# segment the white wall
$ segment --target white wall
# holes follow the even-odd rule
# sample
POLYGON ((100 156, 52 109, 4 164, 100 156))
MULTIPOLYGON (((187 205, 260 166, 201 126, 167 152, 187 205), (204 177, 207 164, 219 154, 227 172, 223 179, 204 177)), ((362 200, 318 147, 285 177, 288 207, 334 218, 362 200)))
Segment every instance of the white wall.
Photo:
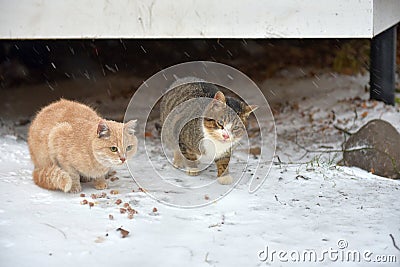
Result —
POLYGON ((400 0, 239 0, 16 0, 0 0, 0 38, 6 39, 11 38, 152 38, 287 38, 352 37, 369 38, 400 20, 400 0), (374 8, 378 11, 374 14, 374 8))

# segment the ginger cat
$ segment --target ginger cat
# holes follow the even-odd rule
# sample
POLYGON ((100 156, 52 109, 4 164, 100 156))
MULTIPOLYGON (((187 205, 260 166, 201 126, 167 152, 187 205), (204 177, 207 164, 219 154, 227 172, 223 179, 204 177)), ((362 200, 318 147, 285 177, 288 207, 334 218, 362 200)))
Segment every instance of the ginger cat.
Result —
POLYGON ((126 160, 131 158, 137 151, 137 140, 134 129, 137 120, 132 120, 125 124, 103 119, 91 108, 80 103, 62 99, 45 107, 39 112, 29 128, 28 139, 29 150, 34 165, 33 178, 35 183, 42 188, 74 193, 81 191, 80 181, 87 181, 94 178, 94 185, 96 189, 104 189, 108 187, 105 179, 112 167, 123 164, 126 160))

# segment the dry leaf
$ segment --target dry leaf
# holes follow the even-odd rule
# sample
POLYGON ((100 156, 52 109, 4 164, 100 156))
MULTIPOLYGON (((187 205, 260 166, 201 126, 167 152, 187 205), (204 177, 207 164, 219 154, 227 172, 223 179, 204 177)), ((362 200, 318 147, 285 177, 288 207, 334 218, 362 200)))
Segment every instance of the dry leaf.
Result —
POLYGON ((116 230, 119 231, 120 231, 122 239, 123 238, 124 238, 128 236, 129 235, 129 231, 126 230, 121 228, 121 227, 116 230))
POLYGON ((361 116, 363 118, 365 118, 368 114, 368 112, 366 111, 362 113, 361 116))

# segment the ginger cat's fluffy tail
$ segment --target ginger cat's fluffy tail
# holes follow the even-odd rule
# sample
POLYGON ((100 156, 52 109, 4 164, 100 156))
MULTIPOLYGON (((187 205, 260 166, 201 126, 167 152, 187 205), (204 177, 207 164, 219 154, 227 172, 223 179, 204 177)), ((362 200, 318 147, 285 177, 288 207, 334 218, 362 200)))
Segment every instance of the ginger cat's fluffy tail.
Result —
POLYGON ((35 168, 33 172, 33 179, 36 184, 41 187, 46 189, 55 190, 59 189, 65 192, 70 192, 72 185, 72 180, 69 174, 57 166, 56 165, 53 165, 42 168, 35 168))

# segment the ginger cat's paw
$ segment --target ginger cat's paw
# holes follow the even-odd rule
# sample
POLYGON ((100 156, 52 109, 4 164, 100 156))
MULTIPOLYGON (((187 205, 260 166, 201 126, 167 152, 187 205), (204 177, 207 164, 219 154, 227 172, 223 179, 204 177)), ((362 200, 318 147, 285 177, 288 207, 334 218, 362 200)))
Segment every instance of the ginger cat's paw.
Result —
POLYGON ((72 188, 72 181, 70 177, 63 177, 61 183, 61 189, 65 192, 70 192, 72 188))
POLYGON ((200 173, 200 169, 196 168, 190 168, 186 170, 187 175, 192 176, 198 176, 200 173))
POLYGON ((96 179, 94 183, 94 188, 98 190, 102 190, 107 188, 108 187, 107 182, 103 179, 96 179))
POLYGON ((229 175, 223 175, 225 176, 221 176, 217 178, 217 181, 222 185, 228 185, 232 184, 233 180, 233 178, 229 175))
POLYGON ((77 193, 82 191, 82 189, 80 183, 73 183, 70 190, 67 192, 72 193, 77 193))

